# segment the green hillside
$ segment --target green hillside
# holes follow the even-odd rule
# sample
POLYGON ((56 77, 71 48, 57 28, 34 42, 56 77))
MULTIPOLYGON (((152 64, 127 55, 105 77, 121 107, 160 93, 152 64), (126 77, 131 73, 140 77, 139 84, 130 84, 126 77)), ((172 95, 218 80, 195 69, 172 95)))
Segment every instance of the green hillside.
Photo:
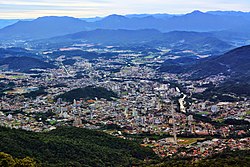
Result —
POLYGON ((36 68, 43 69, 54 68, 56 67, 52 64, 50 64, 41 60, 35 58, 29 57, 6 57, 8 58, 1 59, 0 62, 0 66, 4 66, 4 65, 8 67, 7 69, 17 71, 24 72, 28 72, 32 69, 36 68))
POLYGON ((148 167, 150 166, 151 167, 248 167, 250 164, 250 151, 248 150, 244 150, 232 151, 229 149, 221 153, 208 158, 196 161, 189 159, 182 159, 174 158, 172 159, 168 158, 164 160, 160 163, 158 164, 148 165, 148 167))
POLYGON ((71 103, 74 99, 79 100, 81 98, 85 99, 86 100, 98 98, 103 98, 109 100, 111 100, 111 97, 117 97, 117 94, 112 91, 110 91, 104 88, 100 87, 96 87, 88 86, 89 87, 81 88, 74 89, 70 91, 58 96, 57 98, 61 98, 66 101, 71 101, 71 103))
POLYGON ((29 157, 26 157, 22 159, 14 158, 10 155, 3 152, 0 152, 0 166, 3 167, 40 167, 40 164, 33 159, 29 157))
POLYGON ((156 156, 151 149, 142 147, 137 143, 111 136, 102 132, 94 131, 80 128, 68 127, 62 127, 49 132, 44 133, 26 132, 28 131, 10 129, 4 128, 0 128, 0 151, 11 155, 16 158, 22 159, 28 156, 40 162, 44 166, 48 167, 53 166, 57 167, 64 166, 96 166, 94 167, 103 166, 128 166, 142 163, 144 159, 151 159, 156 157, 156 156))

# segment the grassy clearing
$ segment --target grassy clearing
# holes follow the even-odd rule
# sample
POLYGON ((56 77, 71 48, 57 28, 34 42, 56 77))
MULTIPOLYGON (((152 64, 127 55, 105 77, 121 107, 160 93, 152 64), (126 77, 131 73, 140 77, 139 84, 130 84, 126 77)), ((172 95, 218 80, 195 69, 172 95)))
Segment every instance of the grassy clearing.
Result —
POLYGON ((178 138, 178 144, 185 145, 189 145, 195 143, 199 140, 204 140, 204 138, 178 138))

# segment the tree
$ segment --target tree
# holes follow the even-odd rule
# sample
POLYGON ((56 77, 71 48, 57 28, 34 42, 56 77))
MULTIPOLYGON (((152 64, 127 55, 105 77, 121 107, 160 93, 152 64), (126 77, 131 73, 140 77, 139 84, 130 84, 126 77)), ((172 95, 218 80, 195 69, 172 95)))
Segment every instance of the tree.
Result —
POLYGON ((16 163, 15 162, 15 161, 12 156, 3 152, 0 152, 0 166, 3 167, 14 167, 16 163))

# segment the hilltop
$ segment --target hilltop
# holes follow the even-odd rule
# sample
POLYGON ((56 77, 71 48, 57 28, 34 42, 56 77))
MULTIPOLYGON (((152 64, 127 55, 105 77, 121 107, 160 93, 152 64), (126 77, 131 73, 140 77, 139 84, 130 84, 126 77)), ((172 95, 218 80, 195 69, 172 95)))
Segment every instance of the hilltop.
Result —
POLYGON ((0 60, 0 66, 7 66, 7 69, 16 71, 27 72, 31 70, 32 69, 37 68, 41 69, 54 68, 55 66, 53 65, 38 59, 30 57, 22 56, 24 57, 8 57, 0 60))
MULTIPOLYGON (((196 80, 200 80, 209 77, 217 75, 222 75, 228 78, 218 85, 215 85, 206 90, 202 95, 198 95, 199 97, 203 96, 203 98, 211 98, 216 95, 218 96, 222 96, 222 94, 231 94, 243 96, 250 96, 250 53, 250 45, 234 49, 224 54, 218 56, 214 56, 207 58, 199 60, 191 60, 193 61, 187 60, 192 63, 177 61, 179 60, 166 61, 163 63, 160 69, 162 72, 166 72, 184 74, 188 74, 187 79, 196 80)), ((233 100, 233 98, 231 97, 226 99, 222 98, 221 100, 233 100)))
POLYGON ((74 89, 70 91, 58 96, 57 98, 61 98, 66 101, 71 101, 71 103, 74 99, 79 100, 81 98, 85 99, 86 100, 98 98, 103 98, 111 101, 112 97, 117 97, 117 94, 112 91, 101 87, 97 87, 87 86, 88 87, 74 89))

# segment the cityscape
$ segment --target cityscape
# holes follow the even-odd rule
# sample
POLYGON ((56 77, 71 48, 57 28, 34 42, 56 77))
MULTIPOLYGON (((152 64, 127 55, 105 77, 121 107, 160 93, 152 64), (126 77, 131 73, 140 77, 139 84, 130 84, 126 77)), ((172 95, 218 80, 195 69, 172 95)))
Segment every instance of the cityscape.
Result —
POLYGON ((244 34, 234 29, 235 24, 232 20, 242 18, 241 23, 242 27, 250 25, 250 17, 249 12, 223 12, 216 11, 202 12, 196 10, 190 13, 181 15, 148 14, 142 15, 112 15, 105 17, 79 19, 71 17, 44 17, 16 22, 10 19, 9 25, 2 24, 0 18, 0 49, 0 130, 0 166, 17 166, 23 163, 23 166, 154 166, 211 166, 214 162, 214 166, 248 166, 250 143, 250 45, 250 30, 243 30, 244 34), (203 25, 201 20, 208 19, 217 21, 221 19, 221 25, 215 26, 203 25), (66 28, 54 32, 53 28, 57 29, 64 22, 75 29, 66 28), (67 152, 67 147, 75 148, 74 154, 65 156, 62 152, 67 152), (165 21, 174 25, 163 33, 165 21), (178 27, 180 20, 188 26, 178 27), (95 150, 103 151, 103 157, 98 154, 95 150), (224 23, 228 26, 229 30, 224 30, 224 23), (197 25, 201 21, 200 29, 197 31, 197 25), (80 31, 82 25, 87 26, 80 31), (160 25, 159 30, 154 29, 160 25), (7 157, 14 160, 3 159, 7 157), (116 152, 121 147, 121 152, 116 152), (28 32, 22 28, 28 28, 28 32), (46 152, 35 152, 42 150, 46 152))

